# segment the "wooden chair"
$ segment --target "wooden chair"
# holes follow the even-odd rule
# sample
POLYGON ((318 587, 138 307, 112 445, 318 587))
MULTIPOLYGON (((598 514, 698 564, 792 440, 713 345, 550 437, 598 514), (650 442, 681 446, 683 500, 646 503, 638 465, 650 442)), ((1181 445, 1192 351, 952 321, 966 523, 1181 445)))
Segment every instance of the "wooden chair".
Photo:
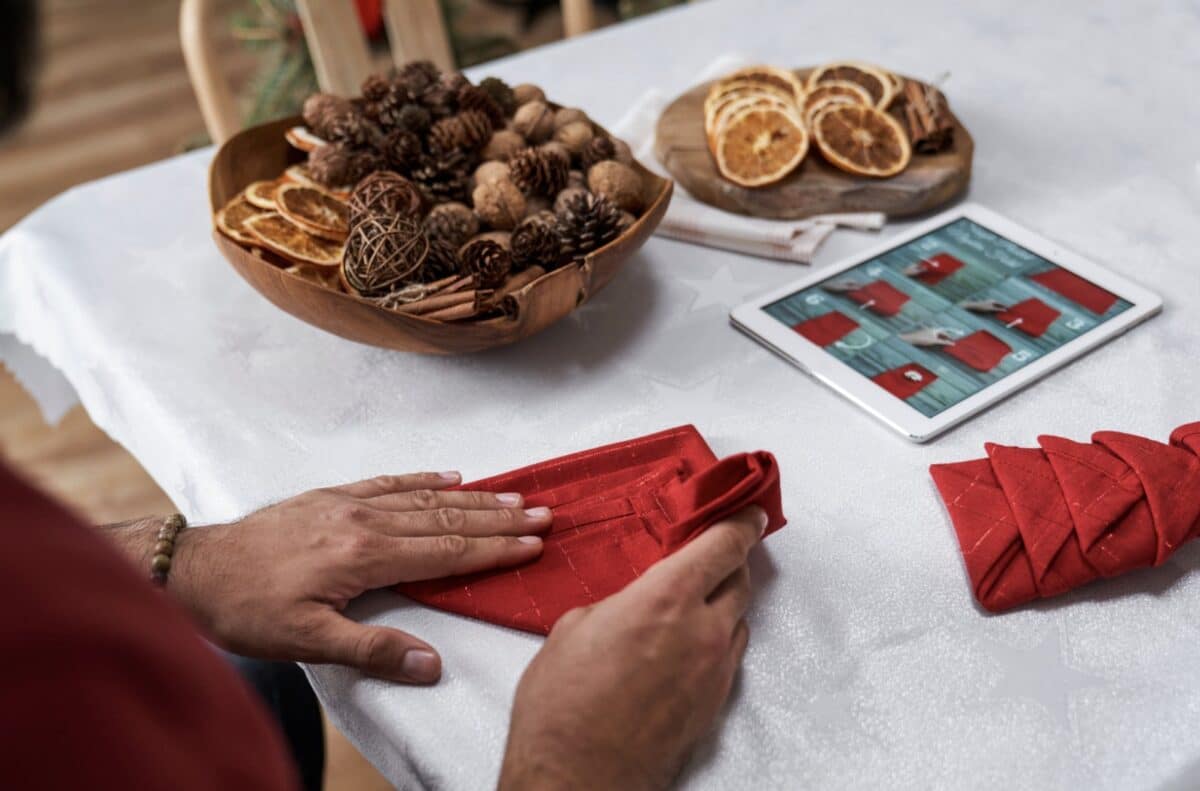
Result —
MULTIPOLYGON (((352 0, 296 0, 321 90, 336 94, 353 96, 372 69, 367 42, 359 27, 352 0)), ((181 0, 180 33, 185 62, 210 136, 218 145, 239 130, 241 125, 233 91, 222 74, 213 43, 220 23, 214 0, 181 0)), ((427 59, 444 69, 454 68, 455 64, 439 0, 384 0, 384 17, 394 62, 399 65, 415 59, 427 59)), ((594 28, 594 9, 591 0, 561 0, 565 34, 570 37, 594 28)))

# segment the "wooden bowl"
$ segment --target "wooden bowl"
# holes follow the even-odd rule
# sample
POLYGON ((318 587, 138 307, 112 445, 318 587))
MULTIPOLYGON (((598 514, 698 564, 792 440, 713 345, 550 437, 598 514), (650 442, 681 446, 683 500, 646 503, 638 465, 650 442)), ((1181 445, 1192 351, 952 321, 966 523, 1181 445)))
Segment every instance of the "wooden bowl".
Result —
MULTIPOLYGON (((890 178, 881 179, 852 175, 825 162, 814 143, 800 166, 780 182, 760 188, 744 188, 721 177, 707 146, 703 106, 711 82, 696 86, 677 98, 661 113, 656 130, 656 154, 672 177, 693 197, 725 211, 772 219, 800 219, 817 214, 842 212, 879 211, 893 217, 919 214, 944 206, 965 191, 970 180, 974 143, 967 129, 951 114, 954 129, 953 145, 938 154, 914 154, 906 170, 890 178)), ((795 72, 804 79, 812 69, 800 69, 795 72)))
MULTIPOLYGON (((325 288, 283 270, 213 229, 217 246, 239 274, 273 304, 301 320, 342 337, 370 345, 406 351, 440 354, 469 353, 512 343, 539 332, 565 316, 605 286, 633 253, 645 243, 664 216, 674 185, 634 163, 642 178, 646 208, 638 219, 618 238, 586 256, 583 261, 552 270, 514 294, 517 309, 514 316, 477 321, 445 322, 390 311, 356 296, 325 288)), ((294 117, 243 130, 220 147, 210 167, 209 194, 211 207, 214 213, 254 180, 278 178, 288 166, 303 161, 304 155, 286 143, 283 132, 303 121, 294 117)))

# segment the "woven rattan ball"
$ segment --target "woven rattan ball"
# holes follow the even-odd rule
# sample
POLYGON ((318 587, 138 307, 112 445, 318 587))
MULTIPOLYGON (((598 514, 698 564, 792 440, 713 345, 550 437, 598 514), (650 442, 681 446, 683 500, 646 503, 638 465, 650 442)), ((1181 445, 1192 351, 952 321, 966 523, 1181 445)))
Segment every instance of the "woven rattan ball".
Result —
POLYGON ((355 187, 349 202, 352 221, 357 216, 377 213, 418 217, 422 214, 423 204, 421 193, 413 183, 396 173, 389 171, 378 171, 366 177, 355 187))
POLYGON ((357 216, 351 226, 342 261, 343 275, 346 283, 361 296, 378 296, 386 294, 407 283, 419 281, 429 252, 430 242, 415 217, 377 212, 357 216))

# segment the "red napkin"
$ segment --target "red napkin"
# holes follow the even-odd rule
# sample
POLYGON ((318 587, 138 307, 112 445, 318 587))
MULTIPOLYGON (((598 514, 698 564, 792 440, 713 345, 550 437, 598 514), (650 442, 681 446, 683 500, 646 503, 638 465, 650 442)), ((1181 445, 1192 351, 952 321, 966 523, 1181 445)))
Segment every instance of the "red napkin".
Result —
POLYGON ((857 289, 846 292, 846 296, 863 307, 888 318, 899 313, 905 303, 909 301, 910 297, 885 281, 877 280, 872 281, 857 289))
POLYGON ((986 609, 996 612, 1067 591, 1100 577, 1111 577, 1139 567, 1161 564, 1183 543, 1200 534, 1200 422, 1176 428, 1168 445, 1120 432, 1097 432, 1089 445, 1054 436, 1039 436, 1039 449, 986 445, 987 459, 931 466, 930 471, 953 523, 976 598, 986 609))
POLYGON ((819 346, 824 347, 832 344, 856 329, 860 325, 852 319, 837 311, 833 311, 808 319, 793 326, 795 331, 819 346))
POLYGON ((1069 271, 1061 268, 1056 268, 1031 276, 1029 279, 1097 314, 1102 314, 1108 311, 1117 300, 1116 296, 1069 271))
POLYGON ((980 330, 960 339, 951 346, 939 347, 942 351, 979 372, 987 372, 995 368, 1012 349, 1003 341, 986 331, 980 330))
POLYGON ((1061 314, 1059 311, 1037 298, 1030 298, 1011 306, 1008 310, 997 313, 996 318, 1007 325, 1033 337, 1040 337, 1061 314))
POLYGON ((876 375, 871 380, 900 399, 906 399, 919 392, 938 378, 934 373, 916 363, 909 363, 876 375))
POLYGON ((623 588, 659 560, 671 554, 708 527, 747 506, 757 504, 768 513, 768 534, 783 527, 778 471, 773 455, 762 451, 731 456, 719 461, 694 427, 690 425, 554 459, 460 487, 469 490, 523 493, 527 507, 552 507, 555 516, 540 559, 520 568, 400 585, 396 590, 432 607, 544 635, 567 610, 599 601, 623 588))
POLYGON ((919 280, 928 285, 935 286, 965 266, 962 261, 947 253, 940 253, 923 260, 919 263, 920 271, 914 276, 919 280))

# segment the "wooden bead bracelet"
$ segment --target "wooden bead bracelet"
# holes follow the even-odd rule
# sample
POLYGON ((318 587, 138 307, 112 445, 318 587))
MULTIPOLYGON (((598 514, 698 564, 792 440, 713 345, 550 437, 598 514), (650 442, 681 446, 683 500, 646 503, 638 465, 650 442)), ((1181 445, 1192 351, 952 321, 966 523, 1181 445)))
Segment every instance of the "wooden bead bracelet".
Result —
POLYGON ((183 515, 176 513, 166 518, 162 526, 158 532, 151 562, 151 579, 154 584, 160 587, 165 587, 171 566, 175 542, 178 533, 188 525, 183 515))

